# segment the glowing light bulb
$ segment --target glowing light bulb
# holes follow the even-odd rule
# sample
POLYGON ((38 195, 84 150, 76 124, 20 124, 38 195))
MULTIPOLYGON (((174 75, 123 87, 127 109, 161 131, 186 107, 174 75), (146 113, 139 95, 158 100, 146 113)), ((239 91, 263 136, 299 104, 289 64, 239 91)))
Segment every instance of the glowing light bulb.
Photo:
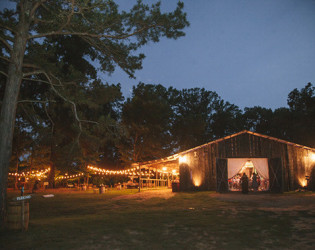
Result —
POLYGON ((185 155, 179 157, 179 161, 180 165, 182 163, 187 163, 187 156, 185 155))

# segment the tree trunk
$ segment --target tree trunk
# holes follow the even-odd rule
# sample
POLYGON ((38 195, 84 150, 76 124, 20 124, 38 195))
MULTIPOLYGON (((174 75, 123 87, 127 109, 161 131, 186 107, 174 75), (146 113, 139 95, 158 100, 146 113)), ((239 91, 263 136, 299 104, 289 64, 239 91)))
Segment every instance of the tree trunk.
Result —
POLYGON ((55 169, 56 153, 55 136, 55 130, 53 125, 52 131, 51 146, 50 163, 50 170, 48 179, 49 183, 49 188, 55 188, 55 169))
POLYGON ((14 128, 16 111, 18 98, 21 82, 23 75, 22 69, 24 56, 30 23, 30 18, 24 13, 30 13, 32 5, 27 1, 25 1, 20 4, 20 8, 24 11, 20 13, 19 22, 16 28, 16 33, 14 39, 13 49, 11 53, 7 79, 2 103, 0 119, 0 165, 0 190, 1 194, 0 201, 0 222, 3 226, 6 204, 6 196, 9 164, 12 150, 12 143, 14 128))
MULTIPOLYGON (((16 174, 18 174, 19 162, 19 146, 17 142, 16 158, 16 174)), ((18 176, 15 176, 15 190, 18 190, 18 176)))
MULTIPOLYGON (((16 136, 16 149, 15 154, 16 160, 15 164, 16 170, 16 174, 18 174, 19 164, 19 150, 20 144, 19 146, 20 139, 19 141, 20 137, 20 133, 18 132, 16 136)), ((18 176, 15 176, 15 180, 14 187, 15 190, 18 190, 18 176)))
POLYGON ((50 163, 50 170, 48 179, 49 185, 48 187, 51 188, 55 188, 55 179, 54 181, 55 175, 55 165, 53 160, 51 158, 50 163))

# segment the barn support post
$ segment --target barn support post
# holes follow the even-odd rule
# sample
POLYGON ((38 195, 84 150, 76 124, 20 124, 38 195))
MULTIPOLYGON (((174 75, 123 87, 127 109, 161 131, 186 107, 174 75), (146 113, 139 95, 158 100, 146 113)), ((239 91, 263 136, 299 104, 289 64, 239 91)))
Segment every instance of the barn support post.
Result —
POLYGON ((139 170, 138 174, 139 172, 138 177, 139 182, 138 187, 138 192, 141 192, 141 171, 140 162, 138 167, 139 169, 139 170))

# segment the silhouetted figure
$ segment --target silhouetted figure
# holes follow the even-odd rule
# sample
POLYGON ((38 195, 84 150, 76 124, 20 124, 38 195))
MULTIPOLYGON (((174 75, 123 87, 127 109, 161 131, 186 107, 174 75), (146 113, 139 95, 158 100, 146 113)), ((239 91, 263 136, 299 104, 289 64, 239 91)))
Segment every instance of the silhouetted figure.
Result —
POLYGON ((254 172, 253 174, 252 179, 252 187, 254 191, 258 191, 258 185, 257 176, 254 172))
POLYGON ((32 192, 33 193, 37 192, 35 191, 38 190, 39 181, 37 180, 36 180, 33 187, 32 192))
POLYGON ((243 194, 247 194, 248 192, 248 178, 246 174, 244 172, 243 175, 241 178, 242 192, 243 194))
POLYGON ((24 184, 22 184, 21 189, 21 196, 25 195, 24 194, 24 184))

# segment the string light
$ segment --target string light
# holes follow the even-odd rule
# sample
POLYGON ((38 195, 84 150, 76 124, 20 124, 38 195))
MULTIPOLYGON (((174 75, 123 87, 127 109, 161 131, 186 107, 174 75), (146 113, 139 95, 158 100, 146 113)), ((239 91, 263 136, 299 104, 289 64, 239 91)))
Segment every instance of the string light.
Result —
POLYGON ((139 172, 136 172, 137 168, 133 168, 126 170, 111 170, 99 168, 91 166, 88 166, 87 168, 95 172, 95 174, 116 175, 139 175, 139 172))
MULTIPOLYGON (((133 176, 140 175, 140 172, 135 170, 139 170, 137 168, 133 168, 124 170, 111 170, 99 168, 91 166, 86 167, 94 172, 94 174, 103 175, 122 175, 133 176)), ((149 171, 151 172, 147 171, 141 172, 141 174, 142 176, 147 175, 155 176, 154 175, 152 170, 149 171)))
MULTIPOLYGON (((139 171, 139 167, 134 167, 129 169, 121 170, 113 170, 98 168, 99 167, 87 166, 88 169, 93 171, 95 173, 93 174, 102 175, 119 175, 124 176, 122 175, 129 176, 155 176, 157 173, 162 175, 170 173, 174 175, 178 175, 178 173, 174 169, 169 172, 167 172, 165 167, 161 170, 154 170, 150 169, 150 170, 139 171)), ((45 175, 50 171, 50 167, 46 169, 42 170, 29 171, 20 173, 12 173, 12 172, 8 174, 9 176, 18 177, 28 177, 27 179, 32 178, 30 177, 42 178, 46 177, 45 175)), ((68 175, 67 173, 63 176, 59 176, 55 178, 55 180, 70 179, 76 178, 79 177, 84 176, 84 173, 75 174, 73 175, 68 175)))
POLYGON ((55 178, 55 180, 70 179, 76 178, 82 176, 84 176, 84 173, 78 173, 80 174, 71 175, 65 174, 65 176, 59 176, 55 178))
POLYGON ((156 170, 156 171, 151 169, 149 170, 139 171, 139 167, 136 168, 136 167, 128 169, 122 170, 112 170, 104 169, 92 166, 90 166, 86 167, 94 172, 94 174, 103 175, 120 175, 135 176, 139 176, 141 172, 141 176, 145 176, 145 175, 149 176, 153 176, 157 173, 162 174, 172 173, 174 175, 178 175, 177 171, 176 170, 172 170, 171 172, 166 171, 167 169, 168 168, 164 168, 161 170, 156 170))
POLYGON ((42 170, 30 171, 19 173, 21 174, 14 172, 16 173, 8 173, 9 176, 24 177, 42 177, 50 171, 50 168, 49 168, 42 170))

